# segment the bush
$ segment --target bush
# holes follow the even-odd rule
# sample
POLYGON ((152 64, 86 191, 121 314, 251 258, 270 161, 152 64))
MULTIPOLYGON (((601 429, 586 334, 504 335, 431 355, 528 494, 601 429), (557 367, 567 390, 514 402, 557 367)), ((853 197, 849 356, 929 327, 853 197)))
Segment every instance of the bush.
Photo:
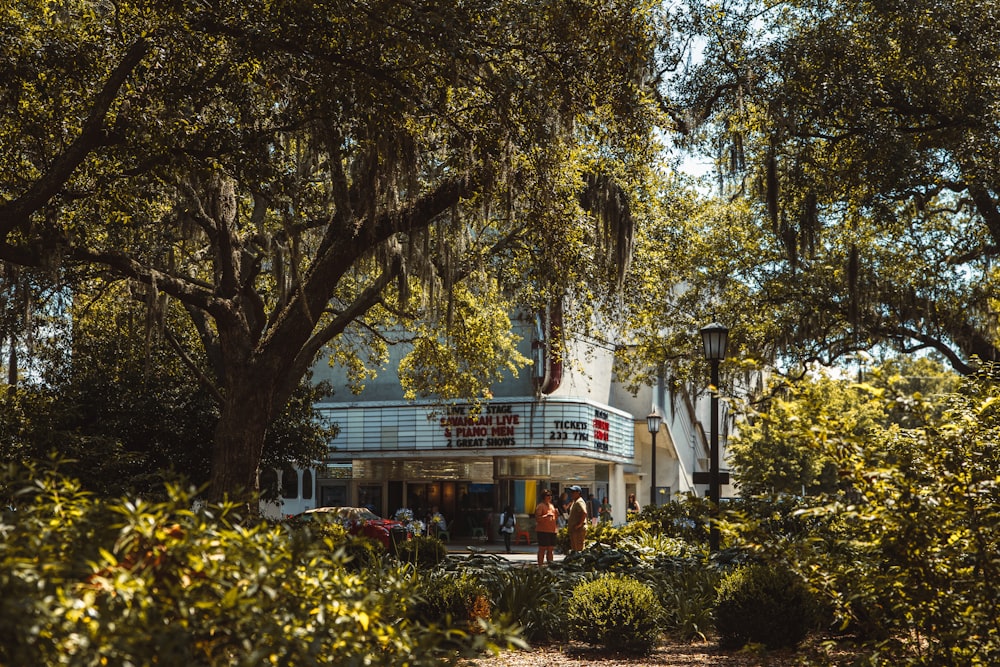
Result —
POLYGON ((640 515, 640 520, 653 524, 655 532, 661 535, 678 538, 692 544, 707 544, 709 536, 709 529, 710 503, 705 499, 694 496, 684 496, 680 501, 668 502, 658 506, 651 505, 644 507, 640 515))
POLYGON ((611 572, 628 573, 643 565, 641 558, 630 550, 609 547, 603 544, 598 543, 588 546, 584 551, 572 554, 566 557, 561 564, 564 569, 579 571, 607 573, 611 572))
MULTIPOLYGON (((693 547, 682 539, 649 532, 630 530, 627 532, 623 531, 617 544, 618 548, 632 551, 644 561, 658 565, 662 562, 672 562, 676 560, 685 560, 699 556, 703 553, 700 547, 693 547)), ((649 524, 639 521, 629 526, 629 530, 633 526, 640 528, 649 524)))
POLYGON ((719 588, 715 616, 720 645, 726 648, 739 648, 748 643, 759 643, 770 649, 797 646, 811 627, 814 607, 808 591, 802 581, 783 566, 774 564, 754 563, 737 568, 724 577, 719 588))
POLYGON ((327 546, 296 544, 288 527, 242 520, 235 505, 193 507, 191 494, 171 487, 171 499, 159 504, 137 500, 99 501, 81 491, 77 483, 53 473, 39 474, 0 470, 0 492, 16 506, 0 510, 0 659, 1 665, 187 664, 205 666, 390 664, 435 665, 477 655, 484 647, 515 642, 516 637, 489 624, 490 634, 470 635, 465 618, 460 626, 399 623, 415 605, 412 568, 384 568, 373 574, 350 572, 327 546))
POLYGON ((565 526, 557 529, 556 542, 556 552, 563 554, 568 554, 570 550, 569 530, 565 526))
POLYGON ((720 581, 720 575, 717 569, 705 566, 703 562, 692 559, 686 560, 676 559, 667 567, 657 567, 645 581, 655 592, 664 613, 663 626, 665 631, 685 641, 697 639, 704 640, 713 626, 717 587, 720 581))
POLYGON ((419 580, 417 597, 418 601, 413 610, 412 617, 416 620, 447 625, 456 625, 474 632, 481 630, 479 620, 487 621, 491 616, 491 609, 486 588, 479 582, 477 577, 471 573, 437 572, 419 580))
POLYGON ((340 543, 336 550, 342 550, 346 567, 352 571, 359 572, 365 572, 378 570, 384 562, 387 553, 382 543, 364 536, 355 536, 347 535, 340 543))
POLYGON ((447 546, 438 538, 426 536, 414 536, 411 540, 400 541, 397 545, 397 556, 403 562, 410 563, 421 569, 431 569, 447 559, 447 546))
POLYGON ((569 578, 554 568, 527 567, 505 569, 498 577, 485 580, 494 600, 494 608, 499 613, 508 615, 521 626, 524 637, 531 641, 548 641, 565 639, 567 631, 565 616, 559 611, 565 609, 572 590, 569 578))
POLYGON ((656 523, 640 518, 636 518, 623 525, 615 525, 609 522, 599 522, 595 525, 588 526, 587 537, 587 543, 598 543, 617 548, 623 541, 630 540, 645 539, 651 536, 659 536, 660 532, 656 523))
POLYGON ((387 552, 382 543, 361 535, 351 535, 342 523, 332 520, 312 520, 304 521, 296 516, 283 522, 291 530, 291 542, 294 553, 303 553, 317 549, 324 550, 342 557, 346 567, 352 571, 361 572, 379 569, 384 563, 387 552))
POLYGON ((604 575, 599 578, 581 583, 574 588, 568 609, 568 621, 571 638, 610 649, 647 654, 656 646, 660 633, 661 610, 655 595, 649 587, 631 578, 617 575, 604 575))

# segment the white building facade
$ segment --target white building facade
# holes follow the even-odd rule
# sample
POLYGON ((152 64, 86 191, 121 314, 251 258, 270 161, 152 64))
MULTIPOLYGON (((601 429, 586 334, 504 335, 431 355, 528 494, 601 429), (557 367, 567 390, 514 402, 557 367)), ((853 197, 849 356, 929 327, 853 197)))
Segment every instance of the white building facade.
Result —
MULTIPOLYGON (((657 438, 656 503, 662 504, 682 493, 705 494, 705 487, 692 484, 693 472, 708 470, 708 437, 697 417, 708 409, 700 410, 687 391, 670 391, 663 381, 634 395, 613 379, 613 344, 577 338, 569 342, 561 365, 536 353, 544 348, 543 327, 525 318, 515 323, 515 332, 522 337, 519 350, 537 363, 492 387, 492 398, 478 403, 405 400, 396 373, 399 355, 390 360, 389 369, 368 385, 360 396, 337 392, 315 405, 322 419, 340 429, 330 443, 329 457, 312 471, 279 471, 285 498, 281 504, 262 507, 266 515, 289 515, 317 506, 367 506, 381 516, 392 516, 397 509, 407 507, 419 517, 436 509, 446 517, 453 536, 491 534, 499 512, 508 505, 524 516, 522 526, 533 527, 529 517, 544 488, 552 490, 555 499, 570 485, 580 485, 595 510, 605 498, 611 503, 614 522, 624 523, 627 496, 634 493, 642 507, 652 502, 651 439, 645 416, 654 408, 664 417, 657 438)), ((348 384, 343 370, 320 363, 314 370, 314 378, 344 389, 348 384)), ((719 441, 725 443, 725 428, 719 441)))

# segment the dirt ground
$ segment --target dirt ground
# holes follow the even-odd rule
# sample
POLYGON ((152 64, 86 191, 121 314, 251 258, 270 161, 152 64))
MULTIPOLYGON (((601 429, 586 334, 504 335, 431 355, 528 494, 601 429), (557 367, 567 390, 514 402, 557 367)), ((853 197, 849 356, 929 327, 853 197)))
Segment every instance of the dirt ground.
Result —
POLYGON ((740 651, 724 651, 713 642, 665 642, 649 655, 637 656, 614 654, 577 644, 533 647, 530 651, 506 651, 497 656, 488 656, 468 663, 469 667, 717 667, 799 667, 805 664, 849 664, 854 656, 850 651, 824 646, 820 637, 808 641, 796 650, 769 651, 748 649, 740 651))

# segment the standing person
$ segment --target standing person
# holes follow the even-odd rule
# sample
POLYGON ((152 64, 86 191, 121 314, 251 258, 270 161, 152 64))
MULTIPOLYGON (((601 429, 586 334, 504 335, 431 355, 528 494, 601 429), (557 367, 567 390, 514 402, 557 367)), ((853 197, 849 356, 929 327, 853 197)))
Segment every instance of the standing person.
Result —
POLYGON ((568 522, 570 542, 570 550, 574 552, 578 552, 583 550, 587 530, 588 514, 587 505, 581 495, 581 487, 574 485, 569 487, 572 499, 568 522))
POLYGON ((596 525, 601 512, 601 504, 596 494, 594 494, 589 496, 588 507, 589 515, 593 525, 596 525))
POLYGON ((568 491, 564 489, 558 502, 557 507, 559 513, 558 526, 559 528, 567 526, 569 510, 572 502, 568 491))
POLYGON ((503 536, 506 552, 511 554, 511 544, 512 536, 515 531, 516 523, 516 518, 509 504, 504 509, 500 517, 500 531, 503 536))
POLYGON ((605 522, 610 522, 613 520, 612 513, 612 507, 607 498, 608 497, 604 497, 600 509, 600 521, 605 522))
POLYGON ((551 565, 553 561, 553 556, 556 539, 558 510, 552 503, 552 493, 548 490, 544 490, 542 496, 542 500, 535 508, 536 532, 538 544, 537 562, 540 567, 544 560, 551 565))
POLYGON ((641 510, 636 498, 636 494, 630 494, 628 498, 627 508, 627 512, 631 514, 638 514, 641 510))

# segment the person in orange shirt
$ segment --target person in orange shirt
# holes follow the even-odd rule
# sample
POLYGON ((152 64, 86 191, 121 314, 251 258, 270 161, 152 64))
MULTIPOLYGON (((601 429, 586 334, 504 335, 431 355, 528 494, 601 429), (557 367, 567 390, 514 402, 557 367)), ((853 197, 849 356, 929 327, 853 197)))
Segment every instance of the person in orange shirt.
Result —
POLYGON ((548 490, 544 490, 542 496, 542 500, 535 508, 536 530, 538 545, 537 561, 540 567, 545 560, 550 565, 553 561, 553 556, 556 538, 558 511, 552 502, 552 493, 548 490))

